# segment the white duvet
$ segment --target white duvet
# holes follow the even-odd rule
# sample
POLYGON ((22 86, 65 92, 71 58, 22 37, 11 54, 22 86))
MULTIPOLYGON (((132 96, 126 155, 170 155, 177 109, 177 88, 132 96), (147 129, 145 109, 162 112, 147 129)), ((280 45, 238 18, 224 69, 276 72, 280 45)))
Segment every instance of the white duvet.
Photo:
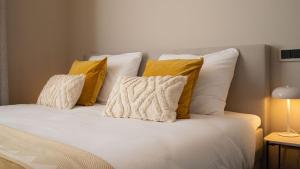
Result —
POLYGON ((164 123, 126 119, 114 119, 101 116, 105 106, 98 105, 90 107, 77 107, 72 110, 59 110, 42 106, 34 105, 17 105, 15 106, 4 106, 0 107, 0 124, 15 128, 24 131, 77 147, 95 154, 106 160, 117 169, 215 169, 252 169, 254 163, 255 149, 255 130, 260 125, 260 121, 258 117, 251 115, 245 115, 233 113, 227 113, 223 116, 218 116, 192 115, 192 119, 186 120, 179 120, 174 123, 164 123))

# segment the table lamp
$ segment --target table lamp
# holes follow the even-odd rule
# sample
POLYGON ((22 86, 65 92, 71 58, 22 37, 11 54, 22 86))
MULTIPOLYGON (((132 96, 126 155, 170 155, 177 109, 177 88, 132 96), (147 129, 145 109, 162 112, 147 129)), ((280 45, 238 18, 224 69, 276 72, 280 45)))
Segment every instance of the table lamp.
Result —
POLYGON ((273 90, 272 95, 273 98, 281 99, 285 99, 287 103, 287 130, 288 131, 279 133, 280 136, 289 137, 296 137, 300 136, 296 131, 292 129, 290 125, 291 109, 291 99, 300 99, 300 91, 298 88, 289 86, 285 86, 283 87, 279 87, 273 90))

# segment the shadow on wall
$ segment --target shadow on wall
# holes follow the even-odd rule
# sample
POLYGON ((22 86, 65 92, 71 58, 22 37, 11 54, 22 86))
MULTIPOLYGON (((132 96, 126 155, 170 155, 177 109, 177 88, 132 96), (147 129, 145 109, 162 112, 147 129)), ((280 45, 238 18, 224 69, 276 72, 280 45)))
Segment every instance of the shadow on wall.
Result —
POLYGON ((26 1, 12 0, 7 0, 8 9, 7 13, 8 21, 7 25, 8 27, 8 48, 9 76, 10 102, 11 104, 24 103, 32 103, 36 102, 38 96, 43 86, 51 75, 62 73, 66 73, 67 69, 66 64, 68 59, 67 48, 67 38, 68 30, 67 28, 68 0, 45 0, 41 1, 31 0, 26 1))
POLYGON ((280 54, 280 48, 272 46, 271 49, 270 72, 270 77, 271 90, 277 87, 282 85, 282 65, 280 61, 279 62, 280 54))
POLYGON ((95 54, 99 54, 100 46, 98 41, 99 35, 101 31, 101 27, 97 21, 102 18, 96 17, 101 15, 101 8, 99 8, 101 1, 95 0, 84 1, 80 0, 73 0, 70 6, 70 33, 69 43, 70 47, 70 64, 76 59, 83 59, 83 57, 95 54))

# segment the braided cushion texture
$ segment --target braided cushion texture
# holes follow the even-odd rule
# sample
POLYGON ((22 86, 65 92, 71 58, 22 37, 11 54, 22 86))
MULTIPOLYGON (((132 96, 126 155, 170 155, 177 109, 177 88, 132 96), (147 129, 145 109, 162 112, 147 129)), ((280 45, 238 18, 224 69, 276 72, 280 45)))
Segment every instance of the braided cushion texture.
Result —
POLYGON ((54 75, 49 79, 47 83, 44 87, 38 99, 37 104, 62 109, 70 109, 74 107, 80 96, 85 82, 85 75, 54 75))
POLYGON ((105 112, 105 116, 111 117, 122 118, 132 118, 144 120, 148 120, 164 122, 174 122, 176 119, 176 110, 178 106, 178 102, 181 95, 184 87, 187 81, 187 76, 153 76, 151 77, 124 77, 119 80, 114 87, 110 95, 107 103, 105 112))

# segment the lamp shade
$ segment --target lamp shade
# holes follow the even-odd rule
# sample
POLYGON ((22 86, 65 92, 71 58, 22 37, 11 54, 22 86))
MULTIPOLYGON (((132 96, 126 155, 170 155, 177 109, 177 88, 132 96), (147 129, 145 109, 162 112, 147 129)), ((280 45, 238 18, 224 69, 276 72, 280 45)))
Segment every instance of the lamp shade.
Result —
POLYGON ((284 87, 279 87, 273 90, 272 95, 273 98, 282 99, 300 99, 300 90, 298 88, 289 86, 282 86, 284 87))

